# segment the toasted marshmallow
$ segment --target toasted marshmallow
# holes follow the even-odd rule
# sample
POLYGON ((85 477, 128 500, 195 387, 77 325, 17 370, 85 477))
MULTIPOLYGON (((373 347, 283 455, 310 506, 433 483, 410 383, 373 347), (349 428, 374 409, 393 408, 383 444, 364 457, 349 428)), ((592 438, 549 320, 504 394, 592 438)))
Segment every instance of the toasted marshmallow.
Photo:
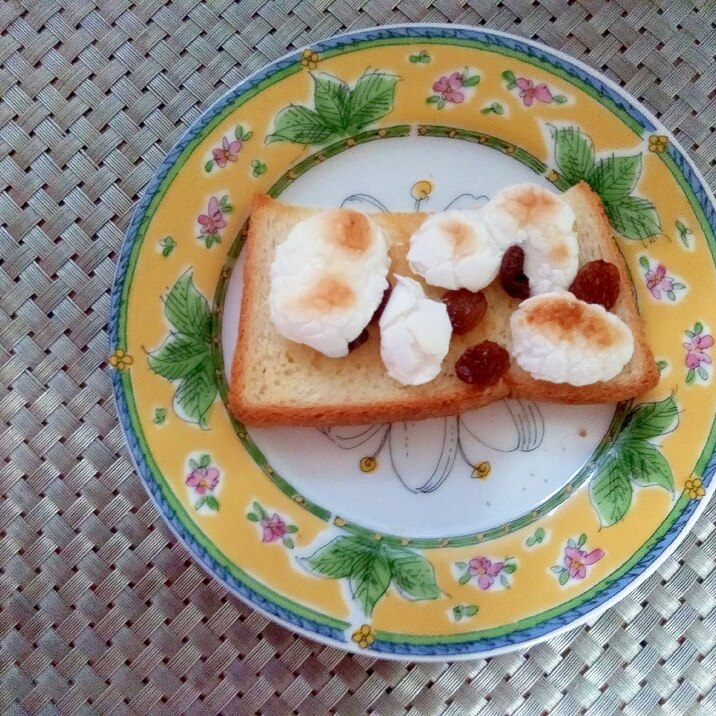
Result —
POLYGON ((621 319, 598 304, 590 304, 580 300, 569 292, 559 293, 548 293, 532 297, 522 302, 510 318, 512 337, 512 355, 519 366, 533 377, 555 383, 567 383, 577 387, 611 379, 618 375, 631 358, 634 350, 634 340, 631 330, 621 319))
POLYGON ((419 385, 430 381, 439 374, 443 360, 448 353, 452 329, 446 306, 443 302, 427 298, 420 284, 412 279, 396 275, 396 281, 387 304, 379 320, 381 339, 381 356, 390 376, 404 385, 419 385))
POLYGON ((533 184, 519 184, 500 190, 480 212, 496 243, 505 249, 514 244, 522 245, 525 253, 524 271, 529 280, 532 295, 568 289, 578 270, 579 262, 579 247, 575 229, 575 216, 573 210, 560 196, 533 184))
POLYGON ((425 279, 428 284, 449 289, 465 288, 471 291, 478 291, 493 281, 498 274, 503 250, 494 240, 491 232, 482 219, 479 210, 452 210, 428 216, 411 238, 407 257, 411 270, 425 279))
POLYGON ((387 238, 374 221, 365 215, 350 210, 333 210, 319 213, 297 224, 277 248, 271 268, 271 285, 269 295, 270 317, 279 333, 290 340, 308 345, 330 357, 347 356, 349 343, 361 333, 377 308, 388 285, 386 277, 390 263, 387 238))

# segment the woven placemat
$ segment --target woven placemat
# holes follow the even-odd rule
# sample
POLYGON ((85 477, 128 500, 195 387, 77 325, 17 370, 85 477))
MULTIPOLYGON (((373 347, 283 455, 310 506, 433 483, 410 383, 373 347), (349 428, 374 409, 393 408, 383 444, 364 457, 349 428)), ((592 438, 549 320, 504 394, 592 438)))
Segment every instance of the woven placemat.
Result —
POLYGON ((591 624, 521 653, 463 663, 409 664, 348 655, 295 636, 240 603, 203 572, 164 527, 132 467, 117 424, 106 365, 109 294, 117 255, 133 206, 172 143, 203 110, 240 79, 286 51, 348 29, 399 22, 453 22, 486 26, 541 40, 605 72, 653 110, 675 133, 713 188, 716 184, 716 2, 659 0, 505 0, 501 2, 340 0, 286 1, 179 0, 0 0, 0 453, 4 459, 0 474, 0 713, 207 714, 515 714, 716 714, 716 503, 712 504, 675 554, 636 591, 591 624))

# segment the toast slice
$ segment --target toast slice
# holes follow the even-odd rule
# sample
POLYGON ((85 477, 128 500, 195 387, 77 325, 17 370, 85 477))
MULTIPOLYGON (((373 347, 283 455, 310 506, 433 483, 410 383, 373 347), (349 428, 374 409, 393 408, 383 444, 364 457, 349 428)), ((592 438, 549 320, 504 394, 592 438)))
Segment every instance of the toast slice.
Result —
MULTIPOLYGON (((488 302, 487 316, 470 332, 462 336, 454 335, 440 374, 431 382, 417 386, 403 386, 388 376, 380 355, 380 339, 378 325, 369 325, 369 340, 343 358, 329 358, 309 347, 281 337, 269 319, 270 269, 276 246, 285 239, 293 225, 320 210, 284 204, 264 195, 255 197, 246 246, 246 258, 239 335, 232 367, 229 400, 230 409, 238 419, 252 426, 300 425, 305 426, 345 425, 412 420, 452 415, 510 397, 575 404, 615 402, 639 395, 657 384, 660 375, 644 335, 626 265, 615 243, 601 201, 584 182, 562 194, 576 215, 581 264, 600 258, 617 265, 621 277, 620 296, 612 310, 632 329, 635 346, 633 356, 618 376, 610 380, 581 387, 536 380, 512 362, 509 372, 486 390, 463 383, 454 374, 454 364, 467 347, 489 339, 511 349, 509 318, 520 302, 508 296, 497 280, 483 290, 488 302)), ((445 290, 428 285, 411 271, 406 260, 410 236, 424 220, 425 213, 371 213, 390 239, 391 266, 389 276, 395 273, 419 280, 430 297, 439 298, 445 290)))

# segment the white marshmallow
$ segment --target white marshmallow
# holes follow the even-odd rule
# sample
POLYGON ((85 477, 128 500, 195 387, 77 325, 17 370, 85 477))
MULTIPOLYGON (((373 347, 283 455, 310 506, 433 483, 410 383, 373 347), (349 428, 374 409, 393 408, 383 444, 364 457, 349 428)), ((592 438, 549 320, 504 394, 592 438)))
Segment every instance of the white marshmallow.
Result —
POLYGON ((324 211, 296 224, 287 237, 277 248, 271 268, 271 285, 269 295, 270 317, 279 333, 290 340, 308 345, 330 357, 347 356, 349 343, 361 333, 377 308, 388 285, 386 278, 390 262, 387 239, 381 229, 368 216, 349 210, 324 211))
POLYGON ((481 211, 495 241, 505 250, 512 245, 521 245, 525 253, 524 272, 530 281, 530 291, 532 295, 568 289, 577 273, 579 264, 579 247, 575 229, 575 216, 573 210, 559 195, 532 184, 519 184, 500 190, 481 211))
POLYGON ((443 302, 427 298, 419 283, 407 277, 396 276, 396 281, 387 304, 379 321, 381 336, 381 356, 390 376, 404 385, 419 385, 430 381, 439 374, 443 360, 448 353, 452 329, 446 306, 443 302))
POLYGON ((407 257, 411 270, 425 279, 428 284, 449 289, 465 288, 475 292, 484 288, 496 278, 504 250, 494 241, 492 233, 481 217, 480 210, 468 211, 451 210, 445 212, 429 215, 411 237, 407 257))
POLYGON ((631 330, 618 316, 605 310, 601 305, 587 303, 578 299, 571 292, 542 294, 523 301, 510 318, 512 337, 512 355, 519 366, 533 377, 555 383, 567 383, 577 387, 611 379, 618 375, 633 356, 634 342, 631 330))

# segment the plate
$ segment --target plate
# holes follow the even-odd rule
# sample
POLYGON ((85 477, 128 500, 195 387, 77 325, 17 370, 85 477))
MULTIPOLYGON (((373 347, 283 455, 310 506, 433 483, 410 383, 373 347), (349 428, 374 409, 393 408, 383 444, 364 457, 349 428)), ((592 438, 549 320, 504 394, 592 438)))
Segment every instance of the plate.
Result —
POLYGON ((659 121, 611 82, 563 54, 513 36, 464 27, 415 25, 378 28, 342 35, 287 55, 247 79, 205 112, 170 152, 139 203, 122 250, 112 301, 110 363, 120 421, 138 470, 163 516, 201 565, 242 599, 295 631, 331 645, 388 658, 433 659, 471 658, 523 647, 586 621, 640 583, 672 551, 702 510, 713 488, 716 384, 712 362, 716 311, 715 218, 713 198, 687 157, 659 121), (565 406, 505 400, 484 409, 438 420, 317 430, 312 428, 252 429, 233 420, 226 409, 227 377, 237 335, 245 225, 253 193, 266 192, 287 201, 330 207, 347 204, 366 211, 425 210, 478 206, 500 187, 526 180, 561 191, 584 179, 600 194, 629 270, 662 378, 655 389, 638 400, 617 405, 565 406))

